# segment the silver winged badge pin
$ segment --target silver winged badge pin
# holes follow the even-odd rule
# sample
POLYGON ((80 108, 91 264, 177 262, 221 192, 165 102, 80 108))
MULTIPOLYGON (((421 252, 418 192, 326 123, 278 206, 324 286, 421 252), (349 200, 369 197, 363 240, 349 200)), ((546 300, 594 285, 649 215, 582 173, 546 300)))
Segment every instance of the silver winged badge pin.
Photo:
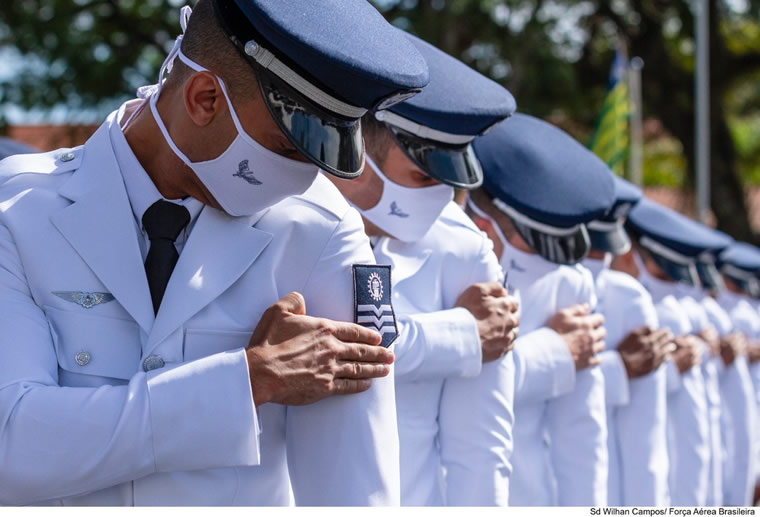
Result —
POLYGON ((51 293, 62 299, 76 304, 86 309, 91 309, 97 305, 107 303, 115 299, 111 293, 97 292, 65 291, 55 291, 51 293))

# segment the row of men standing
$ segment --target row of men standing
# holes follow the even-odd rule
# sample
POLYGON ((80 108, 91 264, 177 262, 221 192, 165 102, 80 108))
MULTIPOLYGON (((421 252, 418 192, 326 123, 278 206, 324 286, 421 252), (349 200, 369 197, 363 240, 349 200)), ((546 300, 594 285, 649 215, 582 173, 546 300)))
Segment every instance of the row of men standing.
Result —
POLYGON ((0 161, 0 501, 4 504, 202 504, 607 505, 750 504, 755 473, 755 394, 747 344, 760 332, 757 293, 758 252, 647 200, 569 135, 544 121, 519 113, 509 91, 420 39, 390 27, 365 1, 346 6, 262 0, 200 0, 194 12, 182 9, 183 32, 163 66, 159 85, 140 88, 141 101, 130 101, 114 112, 84 147, 0 161))

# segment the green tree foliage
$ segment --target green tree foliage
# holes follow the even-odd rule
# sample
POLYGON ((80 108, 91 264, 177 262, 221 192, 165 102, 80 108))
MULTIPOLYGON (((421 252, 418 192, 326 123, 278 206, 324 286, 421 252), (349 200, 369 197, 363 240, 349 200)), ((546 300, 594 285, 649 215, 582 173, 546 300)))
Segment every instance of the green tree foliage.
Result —
MULTIPOLYGON (((693 100, 694 22, 691 0, 371 0, 391 22, 435 44, 510 88, 521 110, 556 122, 584 142, 588 141, 604 95, 614 50, 620 38, 626 40, 631 55, 640 55, 646 63, 643 73, 644 115, 659 122, 645 148, 646 181, 688 187, 693 184, 694 128, 693 100)), ((18 73, 8 79, 0 73, 0 108, 6 103, 37 109, 65 105, 72 117, 84 111, 100 118, 140 85, 155 81, 160 64, 178 30, 178 11, 182 0, 13 0, 0 6, 0 60, 9 60, 18 73)), ((721 227, 740 238, 751 239, 742 187, 760 180, 760 2, 749 0, 711 0, 712 114, 712 206, 721 227)))

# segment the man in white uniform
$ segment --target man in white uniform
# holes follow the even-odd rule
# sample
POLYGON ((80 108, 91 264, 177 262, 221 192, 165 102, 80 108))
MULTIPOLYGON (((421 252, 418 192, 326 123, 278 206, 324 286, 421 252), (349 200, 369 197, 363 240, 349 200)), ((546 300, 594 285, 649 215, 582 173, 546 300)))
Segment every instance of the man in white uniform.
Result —
POLYGON ((608 486, 608 504, 612 506, 667 506, 670 500, 667 485, 668 467, 667 448, 666 368, 661 366, 672 347, 672 335, 668 329, 660 329, 654 304, 647 290, 631 275, 609 269, 615 258, 631 251, 631 242, 623 226, 629 210, 642 198, 641 189, 614 175, 616 200, 606 215, 587 224, 592 250, 583 264, 594 274, 598 302, 597 311, 604 315, 607 332, 607 349, 599 355, 606 389, 609 467, 608 486))
POLYGON ((716 289, 722 288, 715 301, 710 298, 708 313, 721 316, 722 326, 717 326, 721 335, 719 368, 723 406, 723 431, 724 465, 723 504, 734 506, 745 506, 753 503, 755 481, 757 473, 758 440, 757 433, 757 399, 747 352, 748 343, 756 339, 760 325, 758 315, 751 302, 752 296, 758 294, 757 282, 753 274, 760 269, 760 254, 754 246, 738 242, 734 242, 717 256, 716 261, 722 275, 715 271, 715 266, 709 269, 712 274, 704 276, 706 281, 713 279, 716 289))
MULTIPOLYGON (((276 0, 202 0, 164 65, 159 86, 141 89, 143 104, 128 103, 112 115, 82 148, 8 158, 0 166, 0 503, 74 505, 288 505, 291 487, 297 504, 322 505, 399 504, 398 463, 393 378, 369 380, 392 374, 386 336, 349 322, 359 307, 353 303, 352 284, 359 275, 386 274, 375 262, 359 218, 317 168, 349 179, 360 174, 363 164, 360 117, 369 107, 388 105, 425 85, 428 70, 421 55, 366 2, 353 2, 350 8, 305 0, 284 4, 276 0), (342 50, 354 46, 350 64, 342 50), (165 82, 162 74, 174 64, 165 82)), ((183 30, 191 13, 183 8, 183 30)))
POLYGON ((472 193, 470 206, 477 224, 491 235, 511 287, 518 289, 521 301, 521 337, 515 344, 516 375, 513 474, 510 502, 515 505, 605 505, 607 466, 604 382, 596 354, 604 348, 603 316, 589 313, 595 305, 593 280, 589 271, 576 264, 588 254, 589 242, 584 223, 604 214, 615 198, 610 170, 590 152, 564 132, 547 123, 525 115, 515 115, 508 122, 498 126, 473 144, 483 166, 485 178, 483 188, 472 193), (583 319, 582 328, 569 331, 566 323, 583 319))
POLYGON ((720 486, 719 471, 720 461, 713 461, 716 435, 719 431, 719 421, 715 417, 715 401, 708 398, 705 375, 701 365, 708 360, 705 342, 698 337, 694 325, 698 323, 693 312, 682 302, 678 282, 698 283, 695 257, 706 251, 723 246, 723 239, 708 235, 704 228, 690 219, 647 199, 642 199, 629 214, 627 228, 637 245, 635 256, 640 281, 648 289, 654 300, 661 326, 670 328, 676 338, 677 348, 672 362, 668 363, 668 427, 671 505, 703 506, 721 496, 715 485, 720 486))
POLYGON ((370 166, 358 182, 334 181, 347 198, 361 213, 378 262, 391 264, 394 283, 393 304, 400 317, 397 345, 396 396, 401 454, 401 501, 403 505, 504 505, 508 503, 512 445, 514 370, 511 347, 517 332, 517 303, 501 285, 503 275, 489 242, 452 200, 454 187, 475 188, 482 180, 482 172, 470 145, 472 138, 513 113, 514 100, 507 90, 429 44, 409 36, 429 64, 431 81, 421 94, 386 111, 368 115, 365 125, 370 166))

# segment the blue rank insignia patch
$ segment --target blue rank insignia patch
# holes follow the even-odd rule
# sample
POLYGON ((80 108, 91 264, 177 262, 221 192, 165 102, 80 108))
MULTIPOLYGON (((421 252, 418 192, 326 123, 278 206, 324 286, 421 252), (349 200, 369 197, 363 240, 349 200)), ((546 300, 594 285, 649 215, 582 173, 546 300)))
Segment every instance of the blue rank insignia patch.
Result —
POLYGON ((395 317, 391 300, 391 265, 353 265, 353 269, 355 312, 355 323, 379 332, 382 336, 382 346, 387 348, 394 342, 398 335, 395 317))

